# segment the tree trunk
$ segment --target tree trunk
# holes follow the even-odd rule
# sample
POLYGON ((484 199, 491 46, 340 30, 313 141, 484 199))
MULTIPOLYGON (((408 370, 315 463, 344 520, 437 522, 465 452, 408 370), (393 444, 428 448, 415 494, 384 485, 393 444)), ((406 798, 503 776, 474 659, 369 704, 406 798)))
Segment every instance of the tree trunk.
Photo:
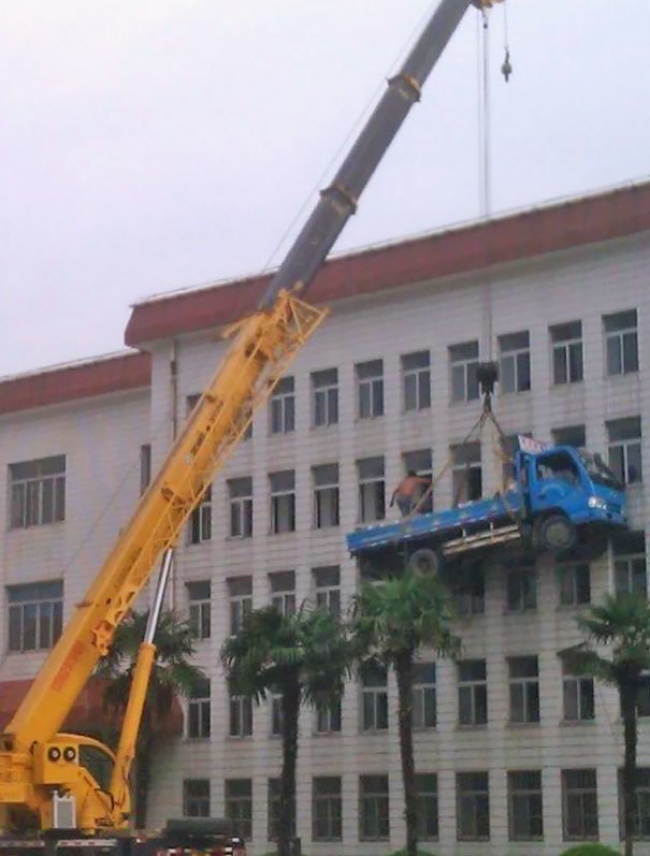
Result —
POLYGON ((625 836, 624 835, 625 856, 633 856, 634 841, 636 834, 636 775, 637 753, 637 725, 636 712, 638 688, 636 681, 620 684, 619 690, 624 731, 624 757, 623 780, 624 814, 625 836))
POLYGON ((290 840, 293 836, 293 829, 295 814, 296 774, 298 750, 298 723, 301 699, 301 686, 296 682, 284 690, 282 697, 282 726, 283 760, 280 784, 280 804, 279 808, 277 849, 280 856, 289 856, 290 850, 290 840))
POLYGON ((396 659, 394 663, 398 689, 398 720, 405 807, 404 813, 406 825, 406 844, 407 856, 417 856, 417 846, 418 810, 413 745, 413 722, 412 718, 413 696, 413 651, 408 651, 396 659))
POLYGON ((153 743, 153 737, 145 728, 137 743, 135 762, 135 785, 133 799, 133 819, 135 828, 141 830, 146 827, 148 798, 151 782, 151 767, 153 743))

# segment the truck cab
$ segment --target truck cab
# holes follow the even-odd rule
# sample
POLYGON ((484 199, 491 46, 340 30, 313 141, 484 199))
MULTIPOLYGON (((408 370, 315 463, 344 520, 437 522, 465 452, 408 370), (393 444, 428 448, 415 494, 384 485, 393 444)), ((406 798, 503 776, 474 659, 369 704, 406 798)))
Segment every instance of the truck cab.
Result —
POLYGON ((515 458, 515 477, 521 520, 532 524, 536 546, 555 552, 570 549, 580 528, 591 525, 625 526, 623 487, 598 455, 568 446, 555 446, 535 453, 519 449, 515 458))

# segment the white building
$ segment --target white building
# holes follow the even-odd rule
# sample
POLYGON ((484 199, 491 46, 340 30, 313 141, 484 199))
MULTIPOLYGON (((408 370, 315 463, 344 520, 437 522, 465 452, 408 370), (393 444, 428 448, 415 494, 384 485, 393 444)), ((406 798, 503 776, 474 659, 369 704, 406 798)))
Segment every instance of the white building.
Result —
MULTIPOLYGON (((573 840, 619 841, 618 773, 623 753, 616 694, 585 679, 564 676, 557 652, 579 639, 574 619, 582 605, 617 587, 647 588, 645 546, 649 445, 642 431, 650 414, 650 182, 339 257, 324 267, 309 298, 332 306, 332 314, 305 349, 215 483, 209 501, 195 514, 177 558, 171 596, 175 608, 198 621, 197 660, 211 678, 201 697, 190 701, 183 734, 167 740, 158 760, 151 824, 184 812, 241 817, 252 853, 268 851, 269 801, 280 770, 281 749, 271 706, 252 710, 228 697, 218 662, 220 644, 246 609, 275 601, 287 609, 307 598, 343 607, 358 586, 358 570, 345 551, 345 532, 385 511, 386 497, 406 468, 439 469, 479 415, 473 365, 491 356, 501 362, 502 381, 494 406, 505 432, 573 442, 605 453, 627 479, 633 534, 590 565, 556 567, 545 557, 533 568, 489 567, 459 590, 463 660, 422 667, 415 752, 427 819, 423 847, 439 854, 557 854, 573 840)), ((263 277, 153 299, 134 307, 125 342, 139 351, 0 381, 0 518, 6 522, 0 557, 3 651, 0 668, 0 712, 6 719, 70 609, 85 589, 133 507, 151 459, 154 470, 224 350, 218 331, 253 307, 266 282, 263 277)), ((306 853, 376 855, 403 846, 404 830, 393 676, 349 684, 339 716, 318 719, 311 710, 302 711, 296 829, 306 853)), ((644 834, 650 843, 650 722, 641 717, 639 759, 645 769, 640 793, 644 834)), ((474 486, 490 493, 499 480, 487 440, 471 449, 474 486)), ((438 508, 452 503, 454 470, 435 489, 438 508)), ((76 714, 92 716, 86 699, 76 714)))

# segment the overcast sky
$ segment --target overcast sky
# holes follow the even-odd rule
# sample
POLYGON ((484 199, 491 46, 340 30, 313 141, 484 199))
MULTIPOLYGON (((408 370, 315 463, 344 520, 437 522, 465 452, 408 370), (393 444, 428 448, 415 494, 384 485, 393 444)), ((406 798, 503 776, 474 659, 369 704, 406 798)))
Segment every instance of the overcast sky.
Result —
MULTIPOLYGON (((255 272, 283 258, 275 249, 341 158, 343 144, 365 109, 376 99, 412 37, 436 4, 426 0, 59 0, 0 0, 0 266, 3 331, 0 347, 0 374, 4 375, 121 349, 130 304, 152 294, 255 272)), ((500 75, 506 20, 501 6, 491 14, 492 209, 499 212, 650 176, 650 0, 507 0, 507 28, 514 74, 507 86, 500 75)), ((432 75, 424 93, 377 172, 336 249, 341 250, 438 228, 479 215, 478 14, 472 7, 432 75)))

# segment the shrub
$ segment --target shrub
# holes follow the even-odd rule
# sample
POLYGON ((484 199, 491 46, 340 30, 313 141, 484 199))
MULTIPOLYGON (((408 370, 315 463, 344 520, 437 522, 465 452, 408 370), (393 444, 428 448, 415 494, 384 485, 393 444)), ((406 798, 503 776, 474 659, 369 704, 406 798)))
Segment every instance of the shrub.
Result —
POLYGON ((620 852, 612 847, 597 843, 590 843, 572 847, 564 851, 560 856, 620 856, 620 852))

